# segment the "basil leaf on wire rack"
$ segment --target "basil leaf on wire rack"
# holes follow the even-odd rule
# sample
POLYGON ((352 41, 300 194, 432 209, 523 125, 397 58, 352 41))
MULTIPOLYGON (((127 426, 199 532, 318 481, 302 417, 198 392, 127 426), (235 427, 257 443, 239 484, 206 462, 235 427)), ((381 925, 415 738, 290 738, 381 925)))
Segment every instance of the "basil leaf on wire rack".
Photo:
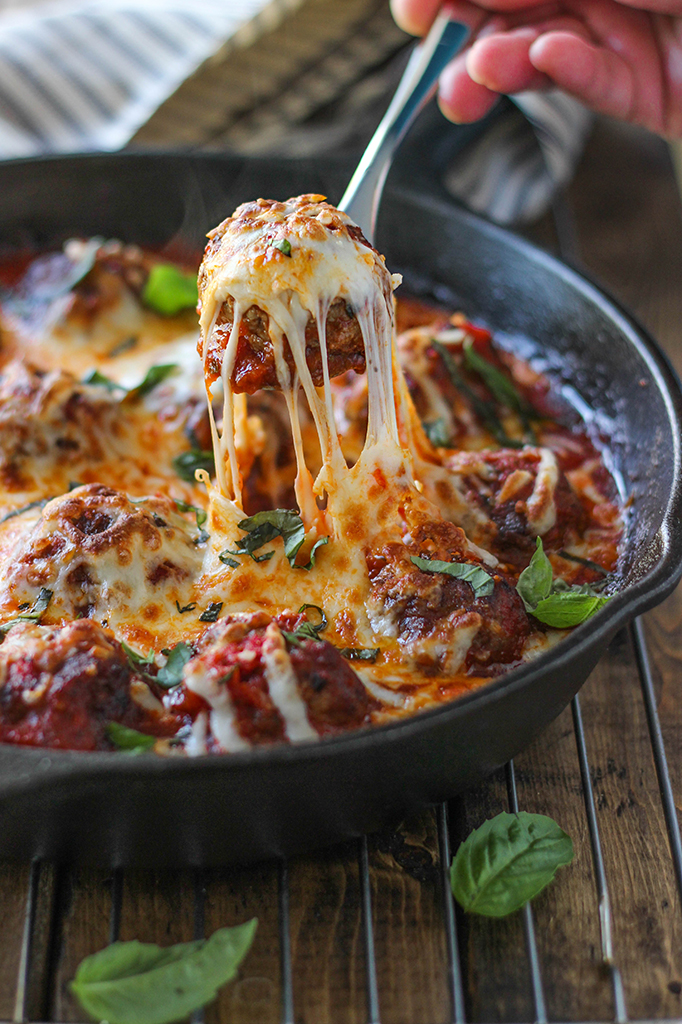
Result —
POLYGON ((218 929, 210 938, 166 947, 134 941, 114 943, 86 958, 80 963, 70 987, 84 1010, 96 1019, 111 1024, 168 1024, 186 1017, 212 1000, 220 987, 233 979, 241 962, 251 947, 258 922, 253 919, 241 925, 218 929))
POLYGON ((569 864, 574 856, 572 840, 552 818, 543 815, 520 812, 516 814, 502 813, 487 821, 470 835, 458 849, 451 866, 451 884, 453 895, 465 911, 491 917, 503 917, 519 909, 543 890, 553 879, 559 867, 569 864))

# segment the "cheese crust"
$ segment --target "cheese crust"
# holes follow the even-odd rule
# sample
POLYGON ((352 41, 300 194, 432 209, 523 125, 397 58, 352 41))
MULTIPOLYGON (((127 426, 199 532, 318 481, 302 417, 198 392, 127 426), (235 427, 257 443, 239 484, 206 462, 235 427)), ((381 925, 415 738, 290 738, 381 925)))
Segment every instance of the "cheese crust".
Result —
POLYGON ((598 605, 615 585, 624 514, 602 445, 536 370, 458 314, 411 300, 399 306, 396 332, 393 291, 399 283, 356 226, 317 195, 245 204, 211 233, 198 278, 199 325, 188 308, 170 315, 149 304, 146 284, 163 259, 122 243, 76 239, 55 254, 9 260, 0 267, 3 282, 0 395, 0 741, 111 751, 138 745, 173 757, 235 752, 258 744, 309 742, 350 729, 366 728, 448 701, 551 647, 567 634, 536 615, 519 578, 540 548, 550 563, 555 601, 568 591, 598 605))

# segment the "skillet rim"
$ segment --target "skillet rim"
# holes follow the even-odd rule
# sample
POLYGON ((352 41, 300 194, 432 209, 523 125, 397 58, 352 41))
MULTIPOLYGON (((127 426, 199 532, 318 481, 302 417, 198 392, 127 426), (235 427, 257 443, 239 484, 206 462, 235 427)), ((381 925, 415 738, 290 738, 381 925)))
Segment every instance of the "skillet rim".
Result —
MULTIPOLYGON (((652 376, 665 407, 673 441, 672 485, 661 523, 649 546, 659 543, 661 552, 655 564, 627 588, 615 594, 605 607, 552 648, 530 662, 478 686, 450 701, 400 720, 306 742, 262 747, 228 755, 204 755, 192 758, 164 758, 153 755, 124 758, 119 751, 74 751, 0 743, 0 796, 16 796, 24 790, 35 791, 74 774, 85 779, 102 771, 124 778, 144 773, 176 775, 229 771, 238 775, 264 763, 270 769, 292 762, 333 758, 340 747, 345 755, 375 743, 389 744, 429 729, 430 723, 446 724, 466 715, 474 704, 484 707, 527 686, 550 667, 558 672, 596 646, 607 643, 621 627, 663 599, 672 591, 682 575, 682 385, 666 354, 643 325, 611 292, 582 269, 576 269, 523 237, 451 201, 402 186, 389 187, 384 195, 418 203, 436 215, 440 212, 460 218, 492 240, 499 238, 536 264, 542 264, 611 320, 632 345, 652 376), (6 778, 8 769, 23 767, 27 770, 23 776, 6 778)), ((22 166, 115 161, 148 163, 172 159, 192 163, 237 165, 266 164, 267 160, 220 153, 194 153, 165 149, 109 153, 75 153, 4 160, 0 168, 22 166)), ((278 162, 292 167, 311 162, 285 158, 278 162)), ((382 224, 387 203, 383 205, 377 234, 380 247, 382 224)), ((318 167, 342 167, 339 163, 316 161, 318 167)))

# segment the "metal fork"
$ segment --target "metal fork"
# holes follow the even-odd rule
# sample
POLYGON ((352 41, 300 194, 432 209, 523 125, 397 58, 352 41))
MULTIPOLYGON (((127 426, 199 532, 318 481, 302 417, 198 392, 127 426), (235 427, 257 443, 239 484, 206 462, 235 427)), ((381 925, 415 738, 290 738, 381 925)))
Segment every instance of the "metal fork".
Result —
POLYGON ((384 186, 394 153, 414 120, 434 92, 438 78, 448 63, 464 46, 470 34, 468 27, 450 18, 446 12, 441 12, 423 42, 414 49, 392 100, 364 153, 339 204, 339 209, 348 214, 363 230, 368 240, 374 241, 378 211, 384 186))

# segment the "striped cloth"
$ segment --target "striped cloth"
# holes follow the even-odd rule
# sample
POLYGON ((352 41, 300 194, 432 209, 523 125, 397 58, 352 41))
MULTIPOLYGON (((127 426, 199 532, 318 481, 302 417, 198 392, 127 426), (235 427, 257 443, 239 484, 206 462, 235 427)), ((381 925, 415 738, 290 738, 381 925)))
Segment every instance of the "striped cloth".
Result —
MULTIPOLYGON (((0 158, 81 151, 113 151, 125 146, 227 149, 245 154, 302 156, 339 153, 360 154, 389 99, 404 64, 407 38, 394 24, 386 0, 63 0, 0 13, 0 158)), ((460 150, 443 170, 442 181, 451 193, 472 207, 506 224, 534 218, 546 207, 555 189, 570 177, 589 125, 589 117, 580 106, 562 95, 516 97, 519 113, 511 113, 460 150)), ((459 131, 443 121, 442 132, 459 131)))

